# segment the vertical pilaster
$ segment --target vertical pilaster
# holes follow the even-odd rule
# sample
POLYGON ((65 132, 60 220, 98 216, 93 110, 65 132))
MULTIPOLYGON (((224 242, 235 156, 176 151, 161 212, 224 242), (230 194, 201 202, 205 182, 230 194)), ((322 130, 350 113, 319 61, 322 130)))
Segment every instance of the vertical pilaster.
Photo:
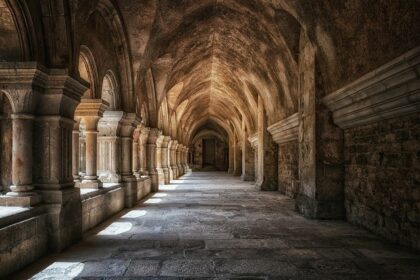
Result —
POLYGON ((262 99, 259 95, 258 100, 258 177, 257 186, 262 190, 273 191, 278 190, 278 169, 277 171, 278 164, 277 160, 278 154, 278 147, 273 141, 271 136, 267 130, 267 118, 262 99))
POLYGON ((254 152, 249 141, 248 140, 248 133, 247 133, 244 120, 242 122, 243 141, 242 139, 242 170, 241 179, 244 181, 253 181, 255 176, 254 171, 254 152))
POLYGON ((340 219, 345 217, 344 200, 344 172, 343 131, 333 124, 331 115, 321 102, 321 98, 324 94, 322 91, 323 87, 321 83, 322 79, 317 74, 315 59, 315 52, 314 48, 306 36, 301 36, 301 45, 299 67, 299 89, 300 93, 299 108, 300 119, 298 131, 299 161, 299 181, 300 179, 299 191, 296 200, 296 207, 297 211, 310 218, 330 219, 340 219))

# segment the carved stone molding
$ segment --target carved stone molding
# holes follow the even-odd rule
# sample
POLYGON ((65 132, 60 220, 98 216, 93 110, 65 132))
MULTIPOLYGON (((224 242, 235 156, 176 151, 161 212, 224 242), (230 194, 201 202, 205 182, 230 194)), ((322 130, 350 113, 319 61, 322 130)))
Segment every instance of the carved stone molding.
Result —
POLYGON ((126 137, 130 137, 131 139, 134 131, 140 123, 140 118, 134 113, 124 113, 124 115, 121 122, 121 131, 120 129, 121 136, 126 137))
POLYGON ((115 136, 119 135, 120 128, 124 114, 124 112, 122 111, 106 111, 103 113, 103 117, 99 120, 98 125, 98 129, 99 133, 98 136, 115 136))
POLYGON ((323 98, 323 102, 333 113, 334 122, 341 128, 346 128, 358 126, 420 111, 420 47, 418 47, 378 68, 368 73, 357 80, 342 88, 323 98))
POLYGON ((105 101, 101 99, 82 99, 82 101, 78 106, 76 109, 75 116, 78 117, 84 117, 89 116, 102 117, 104 112, 107 108, 109 104, 105 101))
POLYGON ((250 143, 252 148, 255 149, 258 147, 258 133, 256 133, 254 134, 248 138, 248 140, 250 143))
POLYGON ((72 118, 75 109, 80 100, 80 98, 87 89, 89 85, 84 81, 70 77, 65 69, 48 69, 35 62, 17 62, 13 63, 7 62, 0 62, 0 90, 6 92, 12 100, 15 112, 35 112, 35 106, 37 115, 60 115, 64 117, 72 118))
POLYGON ((298 139, 298 134, 299 114, 297 113, 294 114, 268 127, 267 129, 270 133, 272 135, 273 139, 277 144, 281 144, 289 142, 298 139))

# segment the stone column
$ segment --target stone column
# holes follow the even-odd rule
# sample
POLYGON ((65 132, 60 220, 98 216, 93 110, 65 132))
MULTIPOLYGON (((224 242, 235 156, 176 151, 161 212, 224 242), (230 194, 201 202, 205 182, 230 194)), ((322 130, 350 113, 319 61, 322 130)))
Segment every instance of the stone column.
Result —
POLYGON ((138 125, 140 121, 137 117, 135 113, 125 113, 121 121, 121 128, 120 132, 121 138, 121 148, 122 152, 121 163, 121 172, 122 180, 124 185, 125 193, 125 207, 133 207, 137 200, 137 178, 133 175, 132 168, 132 158, 133 150, 132 152, 133 142, 133 133, 135 129, 138 125))
POLYGON ((148 169, 146 152, 147 148, 146 149, 150 129, 149 128, 144 126, 145 125, 140 125, 139 146, 139 164, 140 168, 139 171, 141 176, 147 176, 148 174, 148 169))
POLYGON ((133 169, 132 167, 133 173, 133 175, 137 177, 135 178, 140 178, 140 163, 139 161, 140 157, 139 153, 140 153, 139 143, 140 131, 141 126, 139 126, 134 130, 133 137, 132 157, 132 161, 133 169))
POLYGON ((40 197, 37 193, 33 192, 34 188, 33 179, 33 128, 34 118, 33 109, 35 105, 34 101, 38 92, 33 89, 34 85, 35 76, 32 72, 27 79, 16 72, 20 72, 15 69, 0 69, 0 90, 4 88, 5 93, 11 102, 13 113, 11 114, 12 124, 12 155, 11 182, 10 191, 4 196, 0 197, 0 205, 5 206, 19 206, 28 207, 40 203, 40 197))
POLYGON ((164 139, 164 135, 160 135, 157 140, 156 143, 156 168, 158 175, 158 180, 159 184, 164 184, 164 174, 162 166, 162 143, 164 139))
POLYGON ((93 188, 98 188, 102 187, 102 183, 98 180, 97 171, 97 123, 100 119, 97 117, 83 117, 84 121, 86 124, 86 129, 85 133, 86 137, 86 174, 82 182, 84 187, 93 188))
POLYGON ((80 130, 79 132, 80 126, 80 119, 76 118, 74 126, 72 133, 72 170, 73 178, 74 182, 80 182, 79 168, 80 160, 79 155, 80 153, 79 148, 80 144, 79 140, 80 136, 80 130))
POLYGON ((267 130, 267 118, 262 99, 259 95, 258 100, 258 180, 256 183, 261 190, 274 191, 278 190, 278 147, 273 141, 271 136, 267 130))
POLYGON ((104 111, 108 104, 100 99, 83 99, 82 101, 76 109, 75 116, 83 121, 85 125, 85 129, 86 157, 86 174, 83 179, 81 184, 79 186, 83 188, 102 188, 102 182, 98 181, 97 168, 97 147, 98 125, 99 120, 103 115, 104 111))
POLYGON ((166 184, 170 184, 170 174, 169 169, 170 162, 169 164, 168 147, 169 143, 171 138, 168 136, 164 136, 164 137, 161 144, 161 166, 164 174, 164 178, 163 183, 166 184))
POLYGON ((9 200, 9 205, 13 206, 17 205, 24 206, 29 206, 34 205, 40 202, 40 198, 37 194, 33 192, 34 188, 32 180, 33 177, 32 172, 32 165, 33 161, 32 156, 32 142, 33 122, 34 116, 27 114, 12 114, 12 151, 12 186, 9 187, 11 191, 7 193, 7 196, 16 197, 13 202, 9 200))
POLYGON ((151 184, 152 192, 157 192, 159 188, 159 182, 158 173, 156 167, 157 162, 156 161, 156 143, 158 139, 161 135, 161 131, 159 129, 155 128, 150 128, 150 129, 147 141, 147 156, 148 172, 151 179, 151 184))
POLYGON ((181 151, 183 146, 182 144, 178 144, 176 151, 176 164, 178 168, 178 177, 179 177, 185 174, 184 173, 183 167, 181 161, 181 151))
POLYGON ((99 178, 101 182, 114 183, 120 183, 122 180, 120 169, 121 155, 122 155, 121 146, 122 141, 120 135, 119 136, 125 112, 121 111, 105 111, 102 118, 99 120, 98 127, 98 164, 99 178))
POLYGON ((167 154, 168 162, 169 180, 170 181, 174 180, 176 177, 175 178, 174 173, 172 167, 172 162, 173 158, 172 153, 172 146, 174 143, 173 139, 172 141, 171 139, 168 144, 168 149, 167 154))
POLYGON ((176 150, 178 145, 178 141, 177 140, 173 140, 172 143, 170 151, 171 151, 170 160, 171 165, 171 169, 173 173, 173 179, 177 179, 179 176, 179 175, 176 157, 176 150))

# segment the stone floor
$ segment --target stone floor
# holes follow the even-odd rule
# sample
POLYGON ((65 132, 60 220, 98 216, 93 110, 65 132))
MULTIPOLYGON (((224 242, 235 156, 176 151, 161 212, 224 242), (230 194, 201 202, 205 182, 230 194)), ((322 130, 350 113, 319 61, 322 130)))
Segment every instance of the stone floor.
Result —
POLYGON ((82 242, 60 254, 48 256, 16 275, 16 279, 69 279, 73 278, 94 279, 133 279, 146 278, 155 279, 198 278, 205 277, 219 279, 353 279, 420 279, 420 254, 385 242, 364 230, 339 221, 319 221, 305 219, 293 211, 293 201, 275 192, 258 192, 250 182, 241 182, 237 177, 215 172, 204 172, 188 175, 168 186, 162 186, 161 191, 151 196, 136 208, 125 211, 87 234, 82 242))

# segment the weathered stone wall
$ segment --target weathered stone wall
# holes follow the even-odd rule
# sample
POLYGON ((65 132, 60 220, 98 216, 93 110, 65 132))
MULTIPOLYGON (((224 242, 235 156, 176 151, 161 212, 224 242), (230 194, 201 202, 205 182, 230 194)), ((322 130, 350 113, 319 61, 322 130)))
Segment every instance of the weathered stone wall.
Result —
POLYGON ((111 216, 117 213, 123 209, 125 204, 125 196, 124 189, 118 186, 118 187, 110 189, 112 190, 103 189, 95 193, 97 194, 93 196, 89 194, 82 196, 82 231, 84 232, 92 228, 111 216))
MULTIPOLYGON (((225 149, 227 149, 227 144, 221 141, 216 138, 214 138, 215 142, 215 169, 220 170, 227 170, 228 166, 228 162, 226 157, 225 159, 225 149)), ((193 164, 191 165, 194 170, 202 170, 203 168, 203 139, 199 139, 194 143, 193 164)))
POLYGON ((203 140, 201 139, 200 139, 194 143, 193 163, 192 166, 195 170, 196 169, 202 168, 203 162, 203 148, 202 150, 203 142, 202 144, 203 140))
POLYGON ((10 225, 6 227, 0 228, 0 258, 1 262, 0 269, 0 278, 20 269, 25 266, 33 262, 45 254, 46 254, 48 246, 47 242, 48 238, 47 227, 47 214, 42 214, 10 225))
POLYGON ((346 173, 345 182, 345 202, 348 220, 353 223, 361 225, 388 239, 415 247, 420 249, 420 117, 419 113, 405 117, 393 119, 346 130, 345 135, 345 155, 346 159, 345 166, 346 173))
POLYGON ((151 192, 151 179, 149 178, 142 178, 138 180, 137 181, 137 200, 140 200, 146 196, 151 192))
POLYGON ((225 149, 227 149, 227 148, 226 144, 216 139, 215 143, 216 149, 215 147, 216 156, 215 154, 216 160, 216 162, 215 162, 217 170, 224 171, 228 169, 228 164, 227 159, 225 156, 225 149))
POLYGON ((278 166, 279 186, 279 191, 283 194, 295 199, 298 191, 299 181, 299 160, 298 141, 292 141, 287 143, 286 143, 279 146, 279 157, 278 155, 279 162, 278 166))

